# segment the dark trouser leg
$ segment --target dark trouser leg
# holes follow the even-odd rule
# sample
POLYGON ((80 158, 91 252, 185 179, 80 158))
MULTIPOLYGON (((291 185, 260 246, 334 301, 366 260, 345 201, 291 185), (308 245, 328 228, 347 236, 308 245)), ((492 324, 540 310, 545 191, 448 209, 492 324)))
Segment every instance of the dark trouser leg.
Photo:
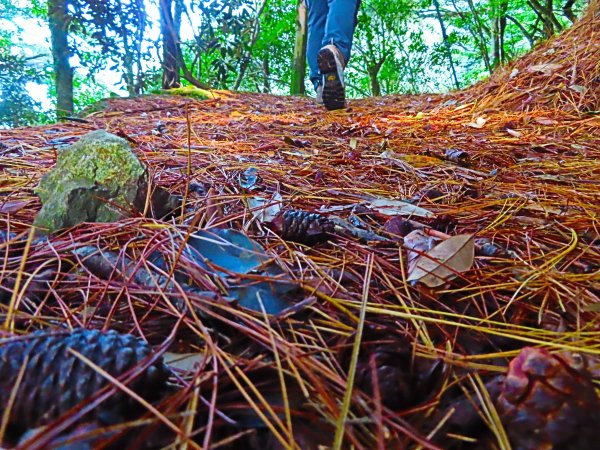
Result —
POLYGON ((320 83, 320 77, 317 59, 318 54, 324 39, 327 20, 329 11, 328 0, 307 0, 308 14, 308 31, 307 54, 307 58, 310 70, 310 79, 315 87, 320 83))

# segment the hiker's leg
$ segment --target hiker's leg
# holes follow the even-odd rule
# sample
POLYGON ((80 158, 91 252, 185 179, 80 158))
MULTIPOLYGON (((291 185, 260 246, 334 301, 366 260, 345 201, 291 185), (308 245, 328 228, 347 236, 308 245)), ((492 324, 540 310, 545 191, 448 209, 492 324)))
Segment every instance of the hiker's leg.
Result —
POLYGON ((318 54, 321 48, 325 33, 325 29, 329 10, 328 0, 307 0, 308 16, 308 30, 307 53, 307 58, 310 70, 310 79, 315 88, 320 82, 320 76, 317 59, 318 54))
POLYGON ((346 64, 350 58, 354 32, 357 24, 357 16, 360 0, 327 0, 329 7, 329 11, 325 28, 325 33, 321 43, 321 47, 325 46, 329 44, 333 44, 343 53, 346 64))

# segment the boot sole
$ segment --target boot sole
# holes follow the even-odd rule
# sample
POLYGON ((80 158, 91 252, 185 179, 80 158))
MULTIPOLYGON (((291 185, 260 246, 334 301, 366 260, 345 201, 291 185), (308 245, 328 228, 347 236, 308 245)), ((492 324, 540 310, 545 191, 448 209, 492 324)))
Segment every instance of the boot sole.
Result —
POLYGON ((318 55, 318 64, 320 72, 323 74, 323 92, 322 96, 325 107, 329 110, 343 109, 346 105, 345 96, 345 87, 339 75, 335 57, 332 51, 328 49, 322 49, 318 55))

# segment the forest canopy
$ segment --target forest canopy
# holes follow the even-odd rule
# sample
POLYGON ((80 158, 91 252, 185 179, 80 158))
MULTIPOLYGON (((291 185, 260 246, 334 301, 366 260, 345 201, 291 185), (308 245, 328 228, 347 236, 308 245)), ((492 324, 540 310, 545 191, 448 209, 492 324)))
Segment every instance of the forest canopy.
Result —
MULTIPOLYGON (((183 85, 279 94, 312 94, 305 83, 305 0, 62 0, 0 0, 0 126, 18 126, 54 120, 57 115, 69 115, 105 97, 142 94, 183 85)), ((401 93, 442 92, 471 85, 572 24, 587 6, 586 0, 363 0, 358 19, 354 52, 348 70, 348 93, 352 98, 401 93)))

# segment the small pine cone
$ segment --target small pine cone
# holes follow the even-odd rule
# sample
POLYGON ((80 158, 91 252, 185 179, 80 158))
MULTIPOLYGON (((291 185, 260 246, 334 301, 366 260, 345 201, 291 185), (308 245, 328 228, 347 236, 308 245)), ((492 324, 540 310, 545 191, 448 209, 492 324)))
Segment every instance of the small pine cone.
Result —
POLYGON ((334 230, 334 225, 327 219, 319 214, 296 210, 288 210, 276 217, 271 223, 274 229, 283 239, 305 244, 310 245, 328 240, 334 230))
MULTIPOLYGON (((373 369, 374 366, 376 379, 382 404, 391 409, 397 410, 410 407, 421 403, 432 397, 436 392, 443 378, 444 366, 442 361, 413 357, 409 343, 402 339, 392 339, 388 337, 373 341, 364 341, 361 345, 355 377, 355 386, 364 392, 373 397, 375 384, 373 369)), ((347 369, 349 365, 351 354, 351 343, 349 342, 341 356, 343 366, 347 369)))
POLYGON ((596 432, 600 426, 600 401, 592 383, 592 377, 588 371, 584 359, 579 355, 566 352, 554 356, 544 349, 524 348, 518 356, 511 361, 498 401, 499 413, 514 449, 531 450, 540 449, 583 450, 598 448, 596 432))
MULTIPOLYGON (((99 331, 79 329, 71 333, 58 333, 36 332, 23 339, 14 340, 0 346, 0 409, 4 411, 14 388, 18 387, 9 418, 9 427, 16 433, 48 424, 60 417, 67 411, 111 383, 82 360, 68 350, 71 349, 84 356, 113 377, 118 378, 139 364, 150 355, 151 349, 145 342, 133 336, 110 331, 103 333, 99 331), (18 375, 24 364, 23 379, 17 384, 18 375)), ((127 384, 129 388, 150 401, 157 399, 164 389, 169 373, 161 358, 127 384)), ((86 416, 85 420, 119 420, 134 416, 139 410, 139 403, 118 389, 117 392, 86 416)))

